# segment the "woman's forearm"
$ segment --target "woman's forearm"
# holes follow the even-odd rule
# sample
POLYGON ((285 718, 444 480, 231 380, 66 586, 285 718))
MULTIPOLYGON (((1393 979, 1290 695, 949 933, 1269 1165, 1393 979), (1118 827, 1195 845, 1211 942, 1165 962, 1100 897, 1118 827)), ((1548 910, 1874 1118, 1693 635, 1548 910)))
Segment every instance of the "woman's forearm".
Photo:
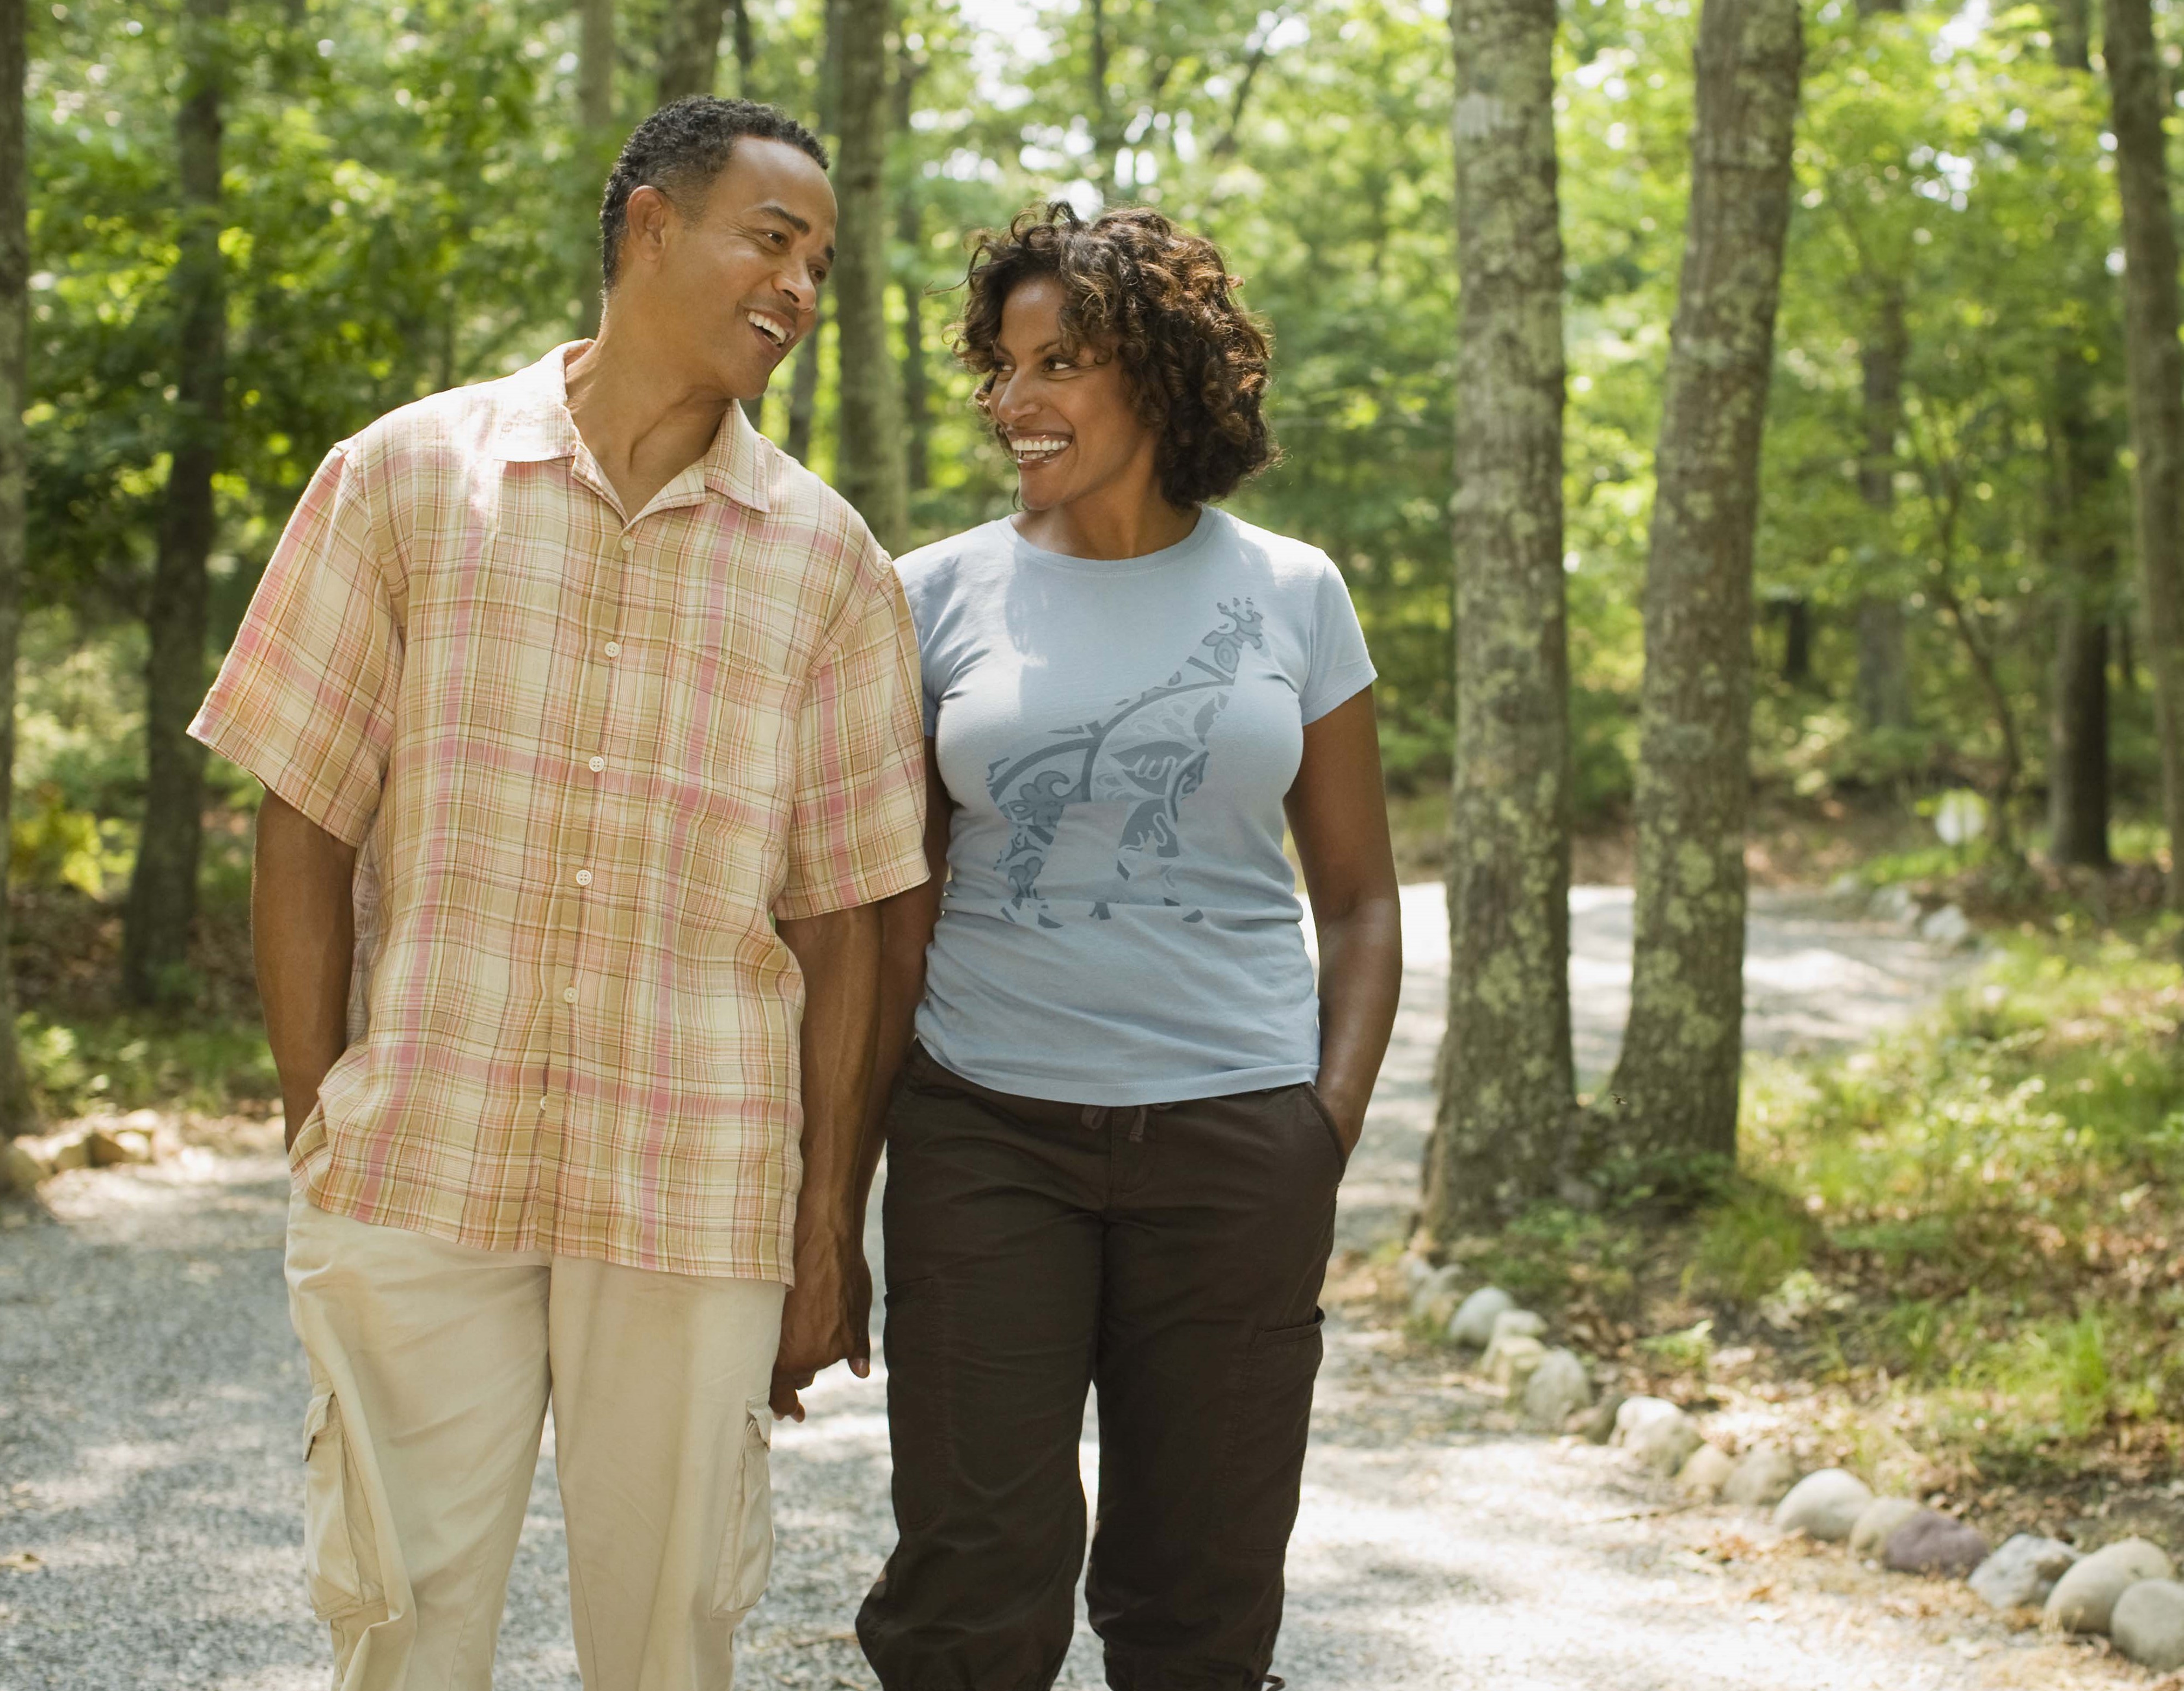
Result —
POLYGON ((1320 949, 1319 998, 1322 1037, 1318 1087, 1351 1143, 1355 1143, 1392 1030, 1401 979, 1401 926, 1399 898, 1391 894, 1362 898, 1351 909, 1316 924, 1320 949))
POLYGON ((924 991, 927 948, 938 918, 941 883, 936 880, 889 899, 881 904, 880 981, 872 1076, 860 1150, 860 1192, 868 1193, 884 1142, 884 1121, 893 1090, 912 1042, 916 1013, 924 991))

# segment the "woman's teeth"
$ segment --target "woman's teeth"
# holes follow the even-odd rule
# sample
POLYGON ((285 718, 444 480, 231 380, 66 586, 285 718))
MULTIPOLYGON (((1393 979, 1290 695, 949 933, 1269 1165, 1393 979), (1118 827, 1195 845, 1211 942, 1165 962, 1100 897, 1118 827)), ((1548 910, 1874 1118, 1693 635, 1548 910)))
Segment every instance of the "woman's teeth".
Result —
POLYGON ((1010 446, 1019 465, 1044 462, 1056 456, 1070 444, 1068 437, 1029 437, 1013 439, 1010 446))
POLYGON ((777 320, 754 311, 746 313, 747 320, 777 346, 785 346, 788 342, 788 332, 777 320))

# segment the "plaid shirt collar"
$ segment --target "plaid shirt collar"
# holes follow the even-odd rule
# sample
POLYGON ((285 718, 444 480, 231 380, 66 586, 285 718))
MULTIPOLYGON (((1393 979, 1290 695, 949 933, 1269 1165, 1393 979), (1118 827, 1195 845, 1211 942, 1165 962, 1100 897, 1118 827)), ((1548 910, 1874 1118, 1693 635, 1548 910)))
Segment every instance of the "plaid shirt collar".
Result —
MULTIPOLYGON (((539 462, 574 458, 579 476, 611 499, 610 487, 580 437, 566 404, 566 360, 587 342, 573 342, 558 347, 507 380, 505 400, 494 429, 493 451, 507 462, 539 462)), ((771 470, 758 435, 737 403, 732 402, 706 453, 667 484, 646 508, 652 511, 697 503, 702 489, 761 514, 771 510, 771 470)))

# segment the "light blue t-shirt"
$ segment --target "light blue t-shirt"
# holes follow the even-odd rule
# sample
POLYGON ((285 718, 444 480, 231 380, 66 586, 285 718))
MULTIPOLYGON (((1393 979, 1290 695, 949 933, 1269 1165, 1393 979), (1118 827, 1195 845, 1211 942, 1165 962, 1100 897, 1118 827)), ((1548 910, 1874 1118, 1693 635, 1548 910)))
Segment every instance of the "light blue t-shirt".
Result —
POLYGON ((1371 684, 1375 676, 1343 579, 1324 553, 1207 508, 1188 537, 1158 553, 1116 562, 1071 558, 1033 547, 1005 519, 916 552, 898 562, 920 642, 927 724, 955 809, 946 884, 915 1030, 942 1065, 994 1089, 1046 1099, 1108 1105, 1163 1103, 1293 1084, 1317 1076, 1317 993, 1284 842, 1283 800, 1300 767, 1303 727, 1371 684))

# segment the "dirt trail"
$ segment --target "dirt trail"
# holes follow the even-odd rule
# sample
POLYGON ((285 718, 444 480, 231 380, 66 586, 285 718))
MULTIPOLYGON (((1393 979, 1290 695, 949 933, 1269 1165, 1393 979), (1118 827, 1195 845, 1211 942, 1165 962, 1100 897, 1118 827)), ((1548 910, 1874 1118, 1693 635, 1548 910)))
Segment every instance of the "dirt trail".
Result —
MULTIPOLYGON (((1958 1588, 1885 1581, 1722 1511, 1677 1512, 1662 1490, 1632 1481, 1612 1452, 1515 1434, 1499 1406, 1436 1363, 1404 1358, 1386 1334, 1336 1323, 1318 1405, 1279 1668, 1299 1690, 1851 1691, 2134 1684, 2144 1677, 1987 1619, 1958 1588)), ((286 1182, 265 1134, 226 1155, 199 1149, 158 1169, 76 1172, 47 1187, 45 1206, 0 1211, 0 1691, 300 1691, 324 1684, 324 1643, 302 1608, 296 1434, 305 1385, 282 1305, 278 1255, 286 1182)), ((881 1393, 836 1371, 814 1393, 811 1421, 779 1430, 775 1470, 781 1546, 771 1593, 744 1634, 741 1684, 861 1688, 872 1684, 848 1630, 855 1605, 890 1539, 881 1393)), ((1756 1036, 1768 1042, 1858 1036, 1931 993, 1955 967, 1903 941, 1802 906, 1759 904, 1753 926, 1756 1036)), ((1341 1214, 1346 1243, 1384 1238, 1412 1202, 1445 967, 1436 888, 1407 894, 1411 964, 1398 1041, 1341 1214)), ((512 1583, 498 1687, 576 1691, 563 1602, 563 1543, 549 1443, 512 1583)), ((1581 891, 1574 903, 1581 1051, 1596 1072, 1616 1020, 1617 894, 1581 891)), ((1100 1684, 1095 1641, 1081 1632, 1061 1683, 1072 1691, 1100 1684)))

